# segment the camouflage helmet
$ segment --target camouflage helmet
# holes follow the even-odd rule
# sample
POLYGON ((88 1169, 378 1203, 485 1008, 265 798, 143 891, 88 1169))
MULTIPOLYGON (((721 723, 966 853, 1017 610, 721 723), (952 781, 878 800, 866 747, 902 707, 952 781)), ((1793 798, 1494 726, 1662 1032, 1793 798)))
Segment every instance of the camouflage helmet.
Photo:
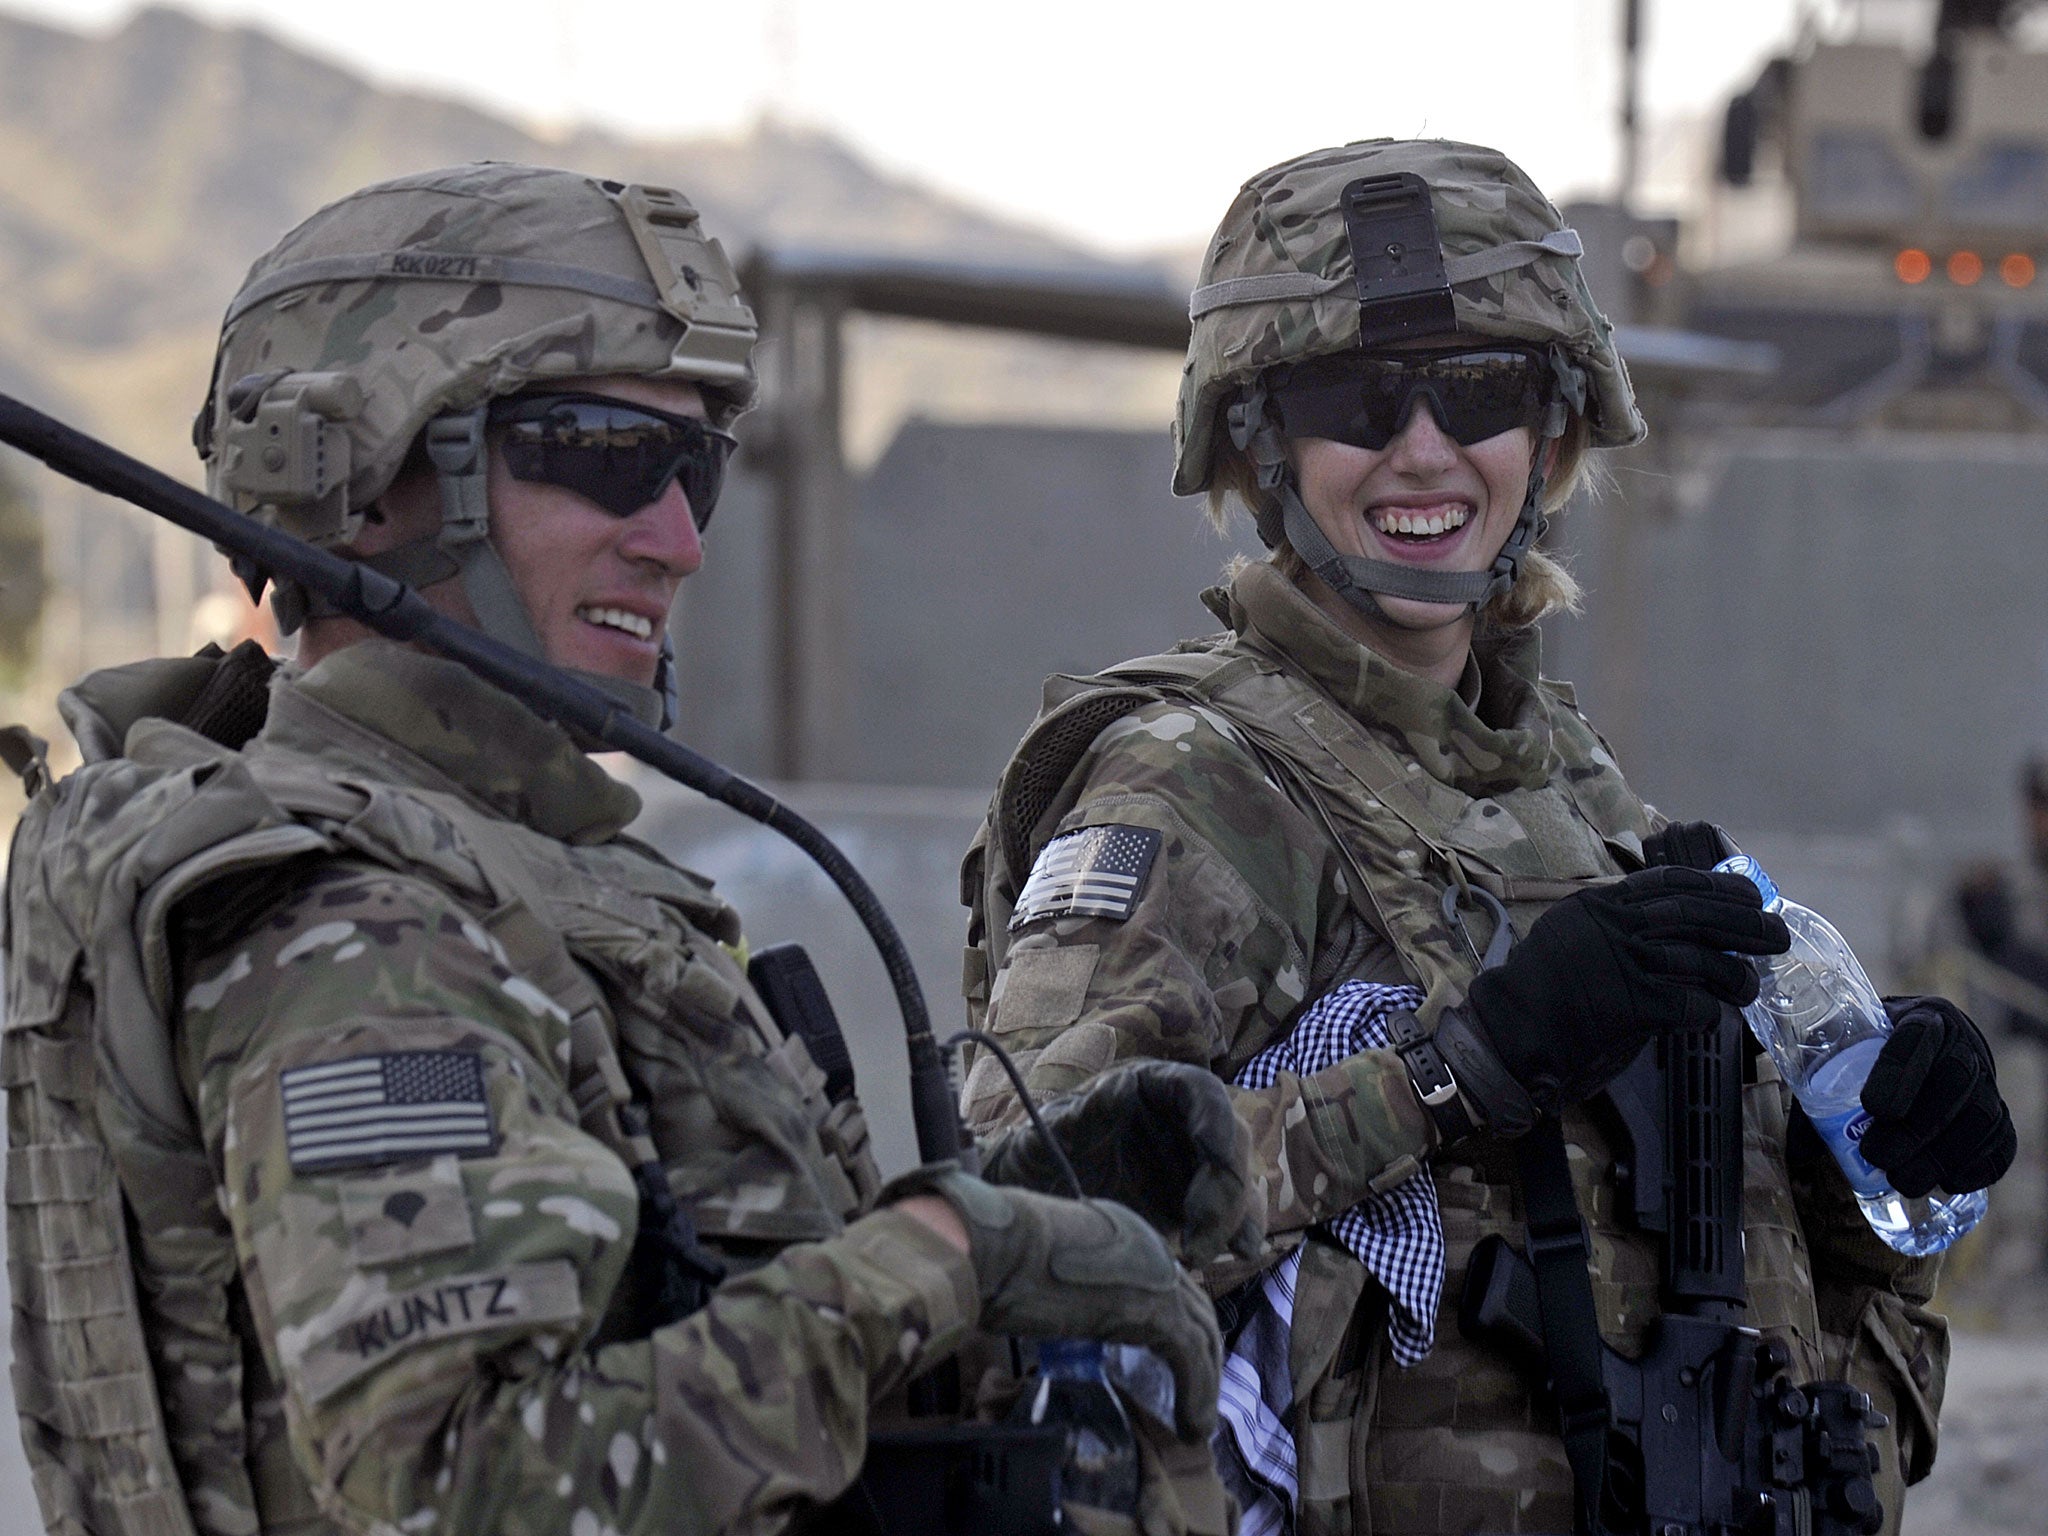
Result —
MULTIPOLYGON (((422 443, 442 485, 443 521, 439 536, 369 562, 418 586, 459 574, 485 630, 536 656, 540 652, 530 621, 489 541, 482 426, 489 401, 547 380, 623 373, 699 384, 714 424, 725 425, 752 401, 757 387, 750 354, 758 330, 725 254, 681 193, 506 162, 481 163, 406 176, 370 186, 315 212, 255 263, 225 315, 207 401, 193 427, 213 495, 262 520, 324 547, 354 539, 368 510, 422 443)), ((282 588, 273 601, 287 633, 311 613, 306 593, 282 588)), ((260 573, 241 573, 260 592, 260 573)))
POLYGON ((1289 546, 1340 598, 1371 618, 1389 617, 1379 599, 1389 596, 1477 611, 1513 588, 1523 563, 1542 533, 1546 457, 1537 454, 1519 516, 1487 570, 1453 572, 1338 552, 1302 502, 1267 390, 1272 370, 1452 333, 1532 346, 1546 355, 1553 383, 1539 435, 1558 439, 1577 412, 1601 447, 1633 443, 1645 434, 1624 367, 1579 269, 1580 240, 1523 172, 1498 151, 1446 141, 1373 140, 1310 153, 1264 171, 1244 184, 1213 238, 1189 304, 1192 329, 1174 429, 1176 494, 1208 490, 1216 479, 1219 432, 1244 454, 1259 490, 1253 508, 1264 543, 1289 546))
POLYGON ((1273 366, 1339 353, 1360 345, 1361 307, 1351 244, 1341 204, 1343 190, 1361 178, 1408 172, 1428 185, 1458 332, 1560 348, 1588 381, 1586 406, 1596 446, 1621 446, 1641 440, 1645 431, 1623 363, 1580 271, 1578 237, 1524 172, 1498 151, 1454 142, 1380 139, 1317 151, 1267 169, 1244 183, 1209 244, 1191 306, 1193 325, 1174 429, 1176 494, 1192 494, 1210 486, 1223 414, 1242 387, 1273 366))

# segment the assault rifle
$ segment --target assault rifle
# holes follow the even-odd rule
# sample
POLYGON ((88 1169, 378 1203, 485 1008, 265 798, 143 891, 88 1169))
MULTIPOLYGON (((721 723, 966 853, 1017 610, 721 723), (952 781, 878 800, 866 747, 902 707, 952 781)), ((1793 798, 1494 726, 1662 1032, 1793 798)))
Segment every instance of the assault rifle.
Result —
POLYGON ((1555 1395, 1578 1495, 1578 1536, 1870 1536, 1882 1527, 1882 1511, 1872 1480, 1878 1454, 1865 1432, 1886 1423, 1865 1394, 1845 1382, 1794 1383, 1787 1349, 1742 1322, 1746 1306, 1741 1236, 1743 1024, 1725 1008, 1718 1030, 1668 1036, 1647 1048, 1604 1095, 1624 1147, 1619 1164, 1626 1210, 1639 1230, 1664 1236, 1665 1311, 1649 1325, 1640 1359, 1629 1360, 1599 1335, 1588 1273, 1590 1255, 1556 1120, 1545 1121, 1520 1144, 1522 1186, 1528 1210, 1528 1256, 1492 1235, 1475 1250, 1460 1307, 1461 1331, 1504 1353, 1555 1395))

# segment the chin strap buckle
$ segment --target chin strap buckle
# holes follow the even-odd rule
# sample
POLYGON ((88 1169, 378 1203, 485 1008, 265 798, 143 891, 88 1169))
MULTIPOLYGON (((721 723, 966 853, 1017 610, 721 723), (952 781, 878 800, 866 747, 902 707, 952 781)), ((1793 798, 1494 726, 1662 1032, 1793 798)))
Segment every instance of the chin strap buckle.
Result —
POLYGON ((1253 466, 1256 486, 1268 499, 1252 508, 1260 538, 1269 549, 1278 547, 1284 535, 1284 513, 1273 501, 1283 500, 1288 491, 1288 466, 1280 437, 1267 412, 1267 393, 1263 380, 1255 379, 1245 386, 1238 400, 1229 406, 1225 420, 1231 441, 1253 466))
POLYGON ((1239 451, 1248 453, 1256 422, 1263 413, 1264 393, 1263 388, 1255 384, 1247 387, 1244 395, 1229 406, 1226 417, 1227 429, 1230 440, 1239 451))
POLYGON ((481 404, 468 411, 448 413, 430 419, 422 437, 440 485, 443 516, 441 542, 445 548, 485 539, 489 523, 485 445, 486 406, 481 404))

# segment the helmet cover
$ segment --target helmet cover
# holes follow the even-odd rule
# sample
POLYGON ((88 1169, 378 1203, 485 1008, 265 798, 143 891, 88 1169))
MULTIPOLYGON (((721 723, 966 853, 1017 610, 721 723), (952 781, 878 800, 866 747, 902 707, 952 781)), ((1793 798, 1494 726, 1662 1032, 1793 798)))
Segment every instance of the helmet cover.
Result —
POLYGON ((751 402, 757 387, 749 353, 757 331, 722 248, 702 232, 695 209, 677 193, 532 166, 487 162, 411 175, 371 186, 315 212, 255 263, 224 319, 210 395, 194 430, 213 494, 317 544, 344 542, 359 528, 363 510, 390 486, 428 422, 546 380, 620 373, 692 381, 703 387, 714 424, 725 425, 751 402))
POLYGON ((1210 485, 1223 413, 1243 386, 1274 366, 1342 353, 1360 344, 1361 303, 1341 194, 1358 179, 1409 172, 1426 182, 1439 234, 1457 333, 1556 348, 1585 374, 1593 444, 1616 447, 1639 441, 1645 432, 1625 367, 1580 270, 1577 238, 1527 175, 1498 151, 1458 142, 1380 139, 1316 151, 1276 165, 1245 182, 1220 224, 1205 256, 1191 309, 1193 324, 1174 426, 1176 494, 1194 494, 1210 485))

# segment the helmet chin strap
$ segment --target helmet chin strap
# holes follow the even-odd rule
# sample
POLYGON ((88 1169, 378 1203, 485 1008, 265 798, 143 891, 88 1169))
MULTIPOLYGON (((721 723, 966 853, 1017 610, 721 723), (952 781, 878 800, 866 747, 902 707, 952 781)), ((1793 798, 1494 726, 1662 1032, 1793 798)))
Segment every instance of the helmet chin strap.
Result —
POLYGON ((1540 510, 1546 481, 1542 444, 1563 435, 1566 417, 1563 401, 1554 402, 1543 425, 1523 504, 1505 542, 1488 570, 1442 571, 1338 553, 1303 503, 1278 429, 1269 411, 1263 381, 1253 380, 1226 415, 1230 439, 1249 460, 1268 505, 1257 513, 1259 534, 1270 549, 1284 539, 1314 574, 1351 606, 1370 619, 1404 628, 1429 627, 1406 623, 1389 615, 1377 598, 1386 596, 1477 611, 1512 587, 1524 557, 1548 526, 1540 510))
MULTIPOLYGON (((489 517, 485 425, 487 405, 464 412, 445 414, 429 421, 424 436, 427 454, 436 471, 442 502, 442 526, 437 538, 403 546, 372 562, 389 574, 412 581, 399 567, 439 580, 458 575, 480 628, 492 637, 537 660, 549 660, 510 572, 488 537, 489 517)), ((674 722, 676 695, 672 642, 665 636, 654 687, 579 669, 564 669, 623 705, 642 724, 665 731, 674 722)))

